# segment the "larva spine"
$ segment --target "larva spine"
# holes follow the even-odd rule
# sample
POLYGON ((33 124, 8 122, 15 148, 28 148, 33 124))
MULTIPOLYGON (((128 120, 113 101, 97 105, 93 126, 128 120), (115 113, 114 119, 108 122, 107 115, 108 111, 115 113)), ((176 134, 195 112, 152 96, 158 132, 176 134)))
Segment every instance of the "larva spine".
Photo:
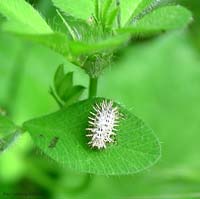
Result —
POLYGON ((119 110, 117 106, 113 107, 113 101, 111 101, 103 100, 98 106, 97 102, 95 106, 93 106, 94 112, 90 112, 90 116, 88 118, 89 127, 85 130, 87 130, 90 132, 86 136, 90 138, 91 140, 87 143, 93 148, 102 149, 106 148, 106 144, 114 142, 114 137, 116 136, 117 128, 117 127, 119 123, 120 115, 119 110))

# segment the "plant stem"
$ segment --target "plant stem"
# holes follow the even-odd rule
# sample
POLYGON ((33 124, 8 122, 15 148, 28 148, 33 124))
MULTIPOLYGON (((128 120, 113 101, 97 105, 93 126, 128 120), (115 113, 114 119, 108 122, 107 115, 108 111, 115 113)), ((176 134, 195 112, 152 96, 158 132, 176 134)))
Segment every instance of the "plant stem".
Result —
POLYGON ((98 78, 90 78, 89 93, 88 99, 89 98, 91 98, 96 97, 97 93, 98 78))

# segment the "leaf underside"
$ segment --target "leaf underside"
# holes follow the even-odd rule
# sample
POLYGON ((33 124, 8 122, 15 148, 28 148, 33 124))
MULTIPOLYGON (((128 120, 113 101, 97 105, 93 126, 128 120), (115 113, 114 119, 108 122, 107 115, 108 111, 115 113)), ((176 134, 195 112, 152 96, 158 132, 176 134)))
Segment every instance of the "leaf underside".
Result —
POLYGON ((136 16, 143 10, 149 6, 154 0, 122 0, 124 1, 120 1, 121 15, 121 20, 122 26, 126 25, 131 19, 132 18, 136 16))
POLYGON ((183 7, 179 6, 166 6, 154 10, 154 11, 146 15, 142 18, 140 20, 136 20, 133 24, 122 29, 120 31, 128 32, 132 34, 134 36, 144 36, 152 35, 160 33, 164 31, 177 29, 185 27, 191 20, 192 19, 192 15, 190 11, 189 11, 183 7))
POLYGON ((34 42, 36 42, 45 46, 49 48, 62 55, 70 61, 74 59, 72 58, 75 57, 82 55, 88 55, 99 52, 107 51, 111 51, 117 48, 118 48, 127 41, 128 41, 129 35, 130 34, 123 34, 111 37, 101 41, 97 41, 96 43, 89 43, 69 40, 63 33, 52 33, 54 34, 32 35, 28 34, 24 35, 20 35, 34 42))
POLYGON ((120 118, 120 125, 117 132, 116 143, 108 144, 105 150, 99 150, 90 148, 87 144, 89 140, 86 136, 88 132, 85 130, 88 126, 88 120, 89 112, 93 110, 92 106, 96 103, 102 102, 103 98, 94 98, 96 99, 85 100, 68 107, 68 108, 46 116, 36 119, 34 119, 24 123, 24 127, 31 135, 37 146, 53 159, 67 167, 75 170, 79 172, 83 172, 106 175, 118 175, 136 173, 149 167, 155 163, 160 156, 160 145, 158 140, 150 128, 145 125, 144 122, 119 105, 115 104, 123 115, 124 119, 120 118))

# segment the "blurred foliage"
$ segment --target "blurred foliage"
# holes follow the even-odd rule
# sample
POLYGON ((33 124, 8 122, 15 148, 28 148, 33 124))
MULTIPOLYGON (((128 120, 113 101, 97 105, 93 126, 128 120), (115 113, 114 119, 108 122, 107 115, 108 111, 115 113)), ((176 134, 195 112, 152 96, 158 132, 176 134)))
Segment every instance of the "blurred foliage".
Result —
MULTIPOLYGON (((104 76, 100 77, 99 95, 114 99, 125 104, 135 113, 149 122, 161 140, 163 149, 161 161, 154 167, 136 175, 119 177, 89 176, 73 172, 63 168, 48 158, 34 146, 28 134, 19 137, 17 142, 5 153, 0 153, 0 198, 17 199, 12 193, 32 193, 39 194, 39 198, 61 199, 70 198, 118 198, 131 197, 139 199, 139 195, 162 199, 167 198, 173 199, 178 197, 184 199, 199 198, 200 186, 200 161, 199 157, 200 147, 199 142, 200 136, 199 132, 200 114, 199 108, 200 94, 200 57, 197 45, 200 38, 198 31, 198 14, 200 10, 199 1, 179 0, 194 11, 194 21, 189 31, 174 32, 150 41, 145 41, 142 45, 134 44, 126 51, 122 52, 122 58, 104 72, 104 76)), ((67 62, 59 55, 45 48, 19 39, 4 33, 0 33, 0 107, 19 125, 28 118, 32 118, 42 114, 55 111, 58 107, 48 93, 57 64, 64 63, 68 72, 74 72, 74 80, 76 84, 88 86, 88 77, 84 72, 67 62)), ((49 17, 55 10, 48 9, 49 1, 32 1, 36 7, 40 8, 42 13, 47 13, 49 17)))
POLYGON ((193 17, 194 19, 192 24, 191 25, 190 29, 191 31, 190 30, 191 39, 193 43, 198 49, 200 52, 200 13, 199 15, 200 11, 200 1, 196 0, 177 0, 178 3, 186 7, 192 11, 193 13, 193 17))

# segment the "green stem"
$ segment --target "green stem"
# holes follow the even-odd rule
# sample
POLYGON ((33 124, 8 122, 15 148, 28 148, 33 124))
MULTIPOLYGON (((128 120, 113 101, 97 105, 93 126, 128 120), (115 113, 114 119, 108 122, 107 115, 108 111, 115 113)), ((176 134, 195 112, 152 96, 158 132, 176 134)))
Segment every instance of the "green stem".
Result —
POLYGON ((96 97, 97 93, 98 78, 90 78, 89 93, 88 99, 89 98, 91 98, 96 97))

